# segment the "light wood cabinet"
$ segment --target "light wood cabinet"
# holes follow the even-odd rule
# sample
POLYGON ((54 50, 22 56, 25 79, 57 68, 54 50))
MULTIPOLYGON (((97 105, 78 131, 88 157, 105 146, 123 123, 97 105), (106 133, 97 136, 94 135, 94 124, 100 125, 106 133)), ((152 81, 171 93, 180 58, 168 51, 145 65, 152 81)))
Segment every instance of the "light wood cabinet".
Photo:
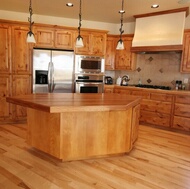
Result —
POLYGON ((52 48, 54 47, 54 28, 42 27, 35 27, 34 29, 36 42, 35 46, 37 47, 52 48))
POLYGON ((0 71, 1 75, 3 73, 10 73, 11 69, 10 64, 11 64, 10 60, 11 62, 11 48, 10 50, 11 44, 11 29, 10 25, 6 24, 0 24, 0 71))
POLYGON ((143 98, 142 99, 140 109, 140 123, 147 124, 156 125, 166 127, 171 127, 172 112, 173 96, 174 95, 164 94, 160 94, 143 90, 139 89, 120 87, 116 87, 118 86, 114 87, 114 92, 116 93, 120 93, 138 96, 143 98))
POLYGON ((113 93, 114 87, 113 85, 104 85, 104 93, 113 93))
POLYGON ((133 108, 132 123, 132 143, 135 143, 136 139, 137 141, 138 135, 139 125, 140 111, 140 104, 138 105, 133 108))
POLYGON ((190 131, 190 96, 181 95, 177 95, 175 98, 174 115, 173 128, 175 128, 181 130, 190 131))
MULTIPOLYGON (((82 30, 81 35, 83 39, 84 47, 75 48, 75 53, 78 54, 88 55, 101 56, 105 56, 106 46, 106 41, 107 35, 106 33, 108 32, 102 32, 90 31, 92 32, 87 31, 83 31, 82 30)), ((76 32, 75 36, 75 40, 76 39, 78 34, 76 32)))
MULTIPOLYGON (((31 79, 30 75, 13 75, 12 80, 13 80, 12 83, 13 87, 12 90, 12 96, 27 94, 30 94, 31 92, 31 79)), ((22 106, 16 105, 12 105, 12 118, 15 120, 19 120, 26 119, 27 111, 26 113, 26 108, 22 106)))
POLYGON ((122 38, 124 45, 124 50, 116 50, 115 57, 115 69, 118 70, 134 70, 136 65, 136 54, 131 52, 132 42, 133 37, 130 37, 126 36, 122 38))
POLYGON ((12 72, 18 74, 30 74, 31 72, 31 56, 30 52, 31 44, 26 43, 26 39, 28 31, 28 26, 13 26, 12 29, 12 56, 11 54, 12 60, 12 72))
POLYGON ((68 49, 73 50, 74 48, 74 31, 72 30, 66 30, 60 29, 56 29, 55 32, 55 48, 64 49, 68 49))
POLYGON ((130 95, 132 91, 130 90, 122 89, 118 88, 114 88, 114 91, 113 89, 114 93, 125 94, 126 94, 130 95))
POLYGON ((53 48, 62 49, 73 50, 74 48, 74 43, 73 39, 75 31, 63 28, 51 27, 38 27, 36 26, 34 30, 35 32, 36 42, 35 47, 46 48, 53 48))
POLYGON ((10 107, 9 103, 6 102, 6 97, 9 97, 10 95, 10 87, 11 89, 10 84, 11 84, 10 77, 9 75, 0 75, 0 121, 9 119, 10 113, 10 107))
POLYGON ((115 59, 116 43, 116 37, 114 36, 107 36, 106 48, 105 63, 105 69, 108 70, 114 70, 115 68, 115 59))
POLYGON ((106 53, 105 62, 105 66, 106 70, 135 70, 136 66, 136 54, 131 52, 132 43, 133 35, 124 35, 122 38, 124 45, 124 50, 116 50, 116 46, 119 39, 119 36, 115 36, 115 37, 111 35, 110 37, 108 34, 107 41, 106 53))
POLYGON ((190 30, 185 30, 184 36, 183 49, 182 57, 181 62, 181 72, 188 73, 190 73, 190 47, 189 49, 190 45, 190 30))

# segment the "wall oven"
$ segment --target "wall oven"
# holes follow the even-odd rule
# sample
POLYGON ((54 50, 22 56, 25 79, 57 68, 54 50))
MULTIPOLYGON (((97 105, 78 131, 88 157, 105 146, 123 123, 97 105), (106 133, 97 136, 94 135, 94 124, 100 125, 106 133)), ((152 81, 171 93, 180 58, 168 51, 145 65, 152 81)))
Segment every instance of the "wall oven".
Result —
POLYGON ((78 74, 80 75, 76 74, 75 77, 76 77, 75 80, 75 92, 78 93, 103 93, 104 91, 104 75, 102 74, 88 74, 82 73, 84 74, 78 74))
POLYGON ((75 55, 75 73, 104 73, 105 71, 105 61, 103 57, 94 56, 80 55, 75 55))

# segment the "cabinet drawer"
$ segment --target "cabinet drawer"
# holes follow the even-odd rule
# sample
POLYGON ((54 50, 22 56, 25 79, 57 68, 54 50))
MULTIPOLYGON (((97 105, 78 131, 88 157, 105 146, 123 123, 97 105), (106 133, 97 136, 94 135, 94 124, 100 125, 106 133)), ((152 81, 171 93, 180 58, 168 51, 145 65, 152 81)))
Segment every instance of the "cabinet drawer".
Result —
POLYGON ((125 94, 129 94, 130 96, 131 92, 130 90, 122 89, 114 89, 114 93, 125 94))
POLYGON ((159 126, 170 127, 170 115, 161 113, 152 112, 146 111, 142 111, 141 109, 140 122, 141 123, 145 123, 146 125, 146 123, 155 125, 159 126))
POLYGON ((131 95, 132 94, 133 95, 142 97, 144 99, 150 99, 150 93, 149 92, 141 91, 132 91, 131 95))
POLYGON ((173 126, 171 127, 181 130, 186 131, 190 131, 190 118, 186 118, 182 117, 174 116, 173 126))
POLYGON ((174 115, 176 115, 184 117, 189 117, 190 119, 190 105, 182 104, 176 104, 178 103, 175 104, 174 115))
POLYGON ((176 95, 175 101, 176 103, 189 104, 190 104, 190 96, 178 95, 177 97, 176 95))
POLYGON ((173 95, 163 94, 151 93, 150 95, 150 99, 155 100, 163 101, 172 102, 173 98, 173 95))
POLYGON ((152 112, 156 112, 170 114, 171 112, 171 110, 172 106, 170 102, 155 101, 146 99, 143 99, 141 105, 141 110, 151 111, 152 112))

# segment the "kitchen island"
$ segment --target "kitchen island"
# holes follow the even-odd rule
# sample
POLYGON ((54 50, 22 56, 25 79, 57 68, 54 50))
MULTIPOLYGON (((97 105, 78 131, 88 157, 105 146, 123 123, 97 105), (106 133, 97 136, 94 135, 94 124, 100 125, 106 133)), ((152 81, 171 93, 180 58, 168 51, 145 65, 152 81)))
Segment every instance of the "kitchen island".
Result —
POLYGON ((122 94, 100 94, 58 93, 46 93, 42 94, 34 94, 11 97, 7 97, 7 102, 27 107, 27 143, 31 146, 61 160, 66 161, 93 158, 128 153, 132 149, 138 134, 138 129, 140 106, 141 98, 122 94))

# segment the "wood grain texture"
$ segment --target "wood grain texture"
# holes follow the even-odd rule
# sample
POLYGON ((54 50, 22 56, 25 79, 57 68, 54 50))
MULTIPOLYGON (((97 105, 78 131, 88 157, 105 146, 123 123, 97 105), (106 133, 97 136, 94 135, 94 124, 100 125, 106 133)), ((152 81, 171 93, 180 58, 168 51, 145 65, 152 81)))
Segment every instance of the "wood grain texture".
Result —
POLYGON ((190 136, 172 132, 157 129, 140 125, 139 130, 139 137, 134 148, 130 154, 114 157, 86 160, 66 162, 63 163, 40 152, 35 150, 26 144, 25 140, 26 132, 26 125, 11 124, 13 125, 0 125, 0 188, 5 189, 17 189, 21 188, 30 189, 92 189, 172 189, 189 189, 190 183, 190 142, 190 136))
POLYGON ((40 110, 53 113, 63 112, 67 112, 92 111, 97 111, 118 110, 125 110, 136 105, 140 102, 140 97, 129 96, 122 94, 112 94, 104 93, 106 94, 88 93, 84 94, 80 93, 43 93, 39 94, 36 94, 22 95, 14 97, 8 97, 6 98, 8 102, 40 110))
POLYGON ((136 128, 138 128, 139 120, 137 116, 139 115, 139 108, 133 113, 133 108, 123 111, 104 111, 76 112, 50 113, 32 109, 28 108, 28 136, 27 140, 29 144, 33 147, 64 161, 72 160, 87 159, 94 157, 125 153, 129 152, 132 148, 132 132, 135 132, 135 137, 133 144, 139 134, 136 128))

